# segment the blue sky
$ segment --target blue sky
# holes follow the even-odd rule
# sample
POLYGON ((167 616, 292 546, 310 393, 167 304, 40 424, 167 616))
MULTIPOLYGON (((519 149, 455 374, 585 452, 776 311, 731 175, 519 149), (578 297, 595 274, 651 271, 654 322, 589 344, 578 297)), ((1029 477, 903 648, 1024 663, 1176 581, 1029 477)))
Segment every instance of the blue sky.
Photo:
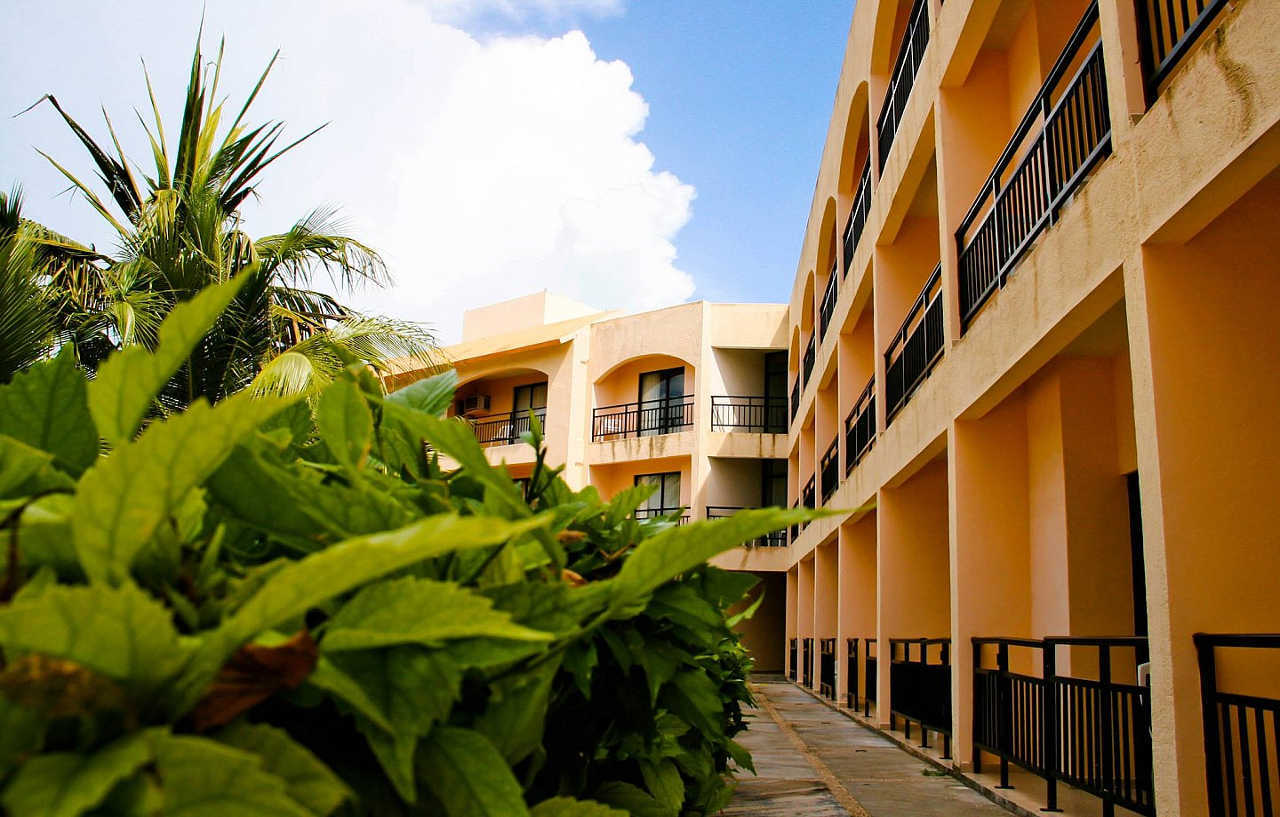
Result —
MULTIPOLYGON (((348 229, 383 251, 398 282, 394 291, 354 293, 347 299, 363 309, 435 324, 445 341, 456 340, 462 309, 546 288, 607 308, 642 310, 694 298, 729 301, 785 300, 789 293, 853 6, 848 0, 793 1, 559 0, 337 0, 207 0, 205 51, 227 36, 224 89, 236 107, 275 47, 283 53, 256 108, 258 117, 285 119, 293 136, 327 120, 330 127, 275 167, 246 216, 255 235, 279 231, 316 205, 340 205, 348 229)), ((131 108, 147 104, 138 60, 145 57, 173 131, 201 5, 153 0, 9 0, 15 21, 0 38, 0 112, 15 113, 51 90, 96 134, 106 138, 95 107, 105 103, 132 157, 149 157, 131 108)), ((0 119, 0 185, 24 184, 28 215, 79 238, 110 246, 111 234, 83 203, 57 195, 66 185, 32 148, 41 146, 86 176, 91 166, 50 108, 40 108, 21 117, 0 119)))

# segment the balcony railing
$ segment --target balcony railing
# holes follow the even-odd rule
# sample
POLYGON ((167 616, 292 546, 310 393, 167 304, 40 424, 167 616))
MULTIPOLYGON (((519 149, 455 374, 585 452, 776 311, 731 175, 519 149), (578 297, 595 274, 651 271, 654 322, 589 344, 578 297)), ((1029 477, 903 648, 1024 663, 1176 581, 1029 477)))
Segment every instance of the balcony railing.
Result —
POLYGON ((804 353, 803 362, 803 387, 807 388, 809 382, 814 368, 816 353, 816 338, 812 334, 809 339, 804 353))
POLYGON ((672 433, 694 424, 694 399, 692 395, 677 397, 665 398, 608 406, 594 409, 592 421, 592 441, 606 441, 624 438, 672 433))
POLYGON ((802 644, 802 682, 805 687, 812 689, 813 685, 812 671, 813 665, 813 638, 804 638, 802 644))
POLYGON ((789 639, 789 665, 788 663, 789 672, 788 677, 793 683, 798 680, 797 670, 798 662, 798 639, 793 637, 789 639))
POLYGON ((837 436, 828 447, 820 461, 820 470, 822 497, 822 504, 826 505, 833 495, 838 487, 839 479, 839 453, 838 446, 839 440, 837 436))
POLYGON ((798 413, 800 401, 800 378, 798 374, 791 389, 790 412, 790 418, 793 422, 798 413))
POLYGON ((847 638, 846 684, 846 706, 853 711, 864 709, 864 717, 870 717, 869 705, 875 698, 876 659, 872 653, 876 643, 874 638, 847 638), (867 690, 865 694, 860 693, 859 684, 860 675, 858 666, 861 641, 863 651, 866 655, 866 672, 867 690))
POLYGON ((1222 9, 1228 5, 1227 0, 1135 0, 1135 8, 1140 44, 1140 52, 1146 85, 1148 106, 1156 100, 1160 86, 1222 9))
POLYGON ((878 655, 872 653, 878 653, 878 640, 874 638, 863 638, 863 644, 865 671, 865 679, 863 699, 863 717, 870 717, 870 705, 877 703, 878 675, 878 655))
POLYGON ((679 525, 684 525, 689 523, 691 519, 685 508, 677 507, 671 507, 667 508, 643 508, 637 509, 634 513, 634 517, 638 520, 644 520, 673 517, 678 514, 680 515, 673 520, 679 525))
POLYGON ((859 676, 858 665, 858 638, 846 638, 846 707, 856 711, 859 707, 858 680, 859 676))
POLYGON ((774 433, 787 433, 787 408, 786 399, 779 397, 733 396, 711 396, 711 430, 725 432, 774 433))
MULTIPOLYGON (((812 509, 816 507, 815 501, 816 497, 815 490, 815 477, 810 477, 803 490, 802 495, 802 503, 805 508, 812 509)), ((807 527, 808 523, 806 522, 802 524, 802 528, 807 527)))
POLYGON ((922 747, 928 748, 928 731, 935 731, 943 736, 943 758, 949 758, 952 721, 950 638, 916 638, 912 639, 891 639, 890 694, 891 703, 890 728, 895 730, 897 717, 903 718, 905 739, 910 740, 912 720, 920 726, 922 747))
MULTIPOLYGON (((507 413, 470 418, 477 441, 483 446, 507 445, 519 442, 522 434, 531 430, 530 411, 526 409, 507 413)), ((532 414, 537 416, 541 427, 545 428, 546 408, 532 409, 532 414)))
POLYGON ((1060 780, 1102 799, 1107 814, 1117 805, 1144 815, 1155 815, 1151 750, 1150 689, 1135 683, 1116 683, 1113 671, 1113 650, 1133 650, 1124 663, 1133 669, 1147 660, 1146 638, 1088 638, 1066 637, 1041 639, 974 638, 974 771, 981 772, 981 750, 999 757, 1001 787, 1008 787, 1008 768, 1011 763, 1045 779, 1047 811, 1057 810, 1057 785, 1060 780), (1058 647, 1096 650, 1097 678, 1067 677, 1056 672, 1056 656, 1058 647), (1041 653, 1029 664, 1041 673, 1011 671, 1010 648, 1028 648, 1041 653), (995 668, 984 666, 984 647, 995 647, 995 668))
POLYGON ((877 129, 880 166, 883 167, 893 143, 899 124, 912 90, 915 78, 929 41, 930 34, 926 0, 915 0, 894 67, 882 109, 877 122, 877 129))
POLYGON ((846 463, 845 472, 847 476, 873 446, 876 438, 875 393, 874 374, 857 400, 845 421, 846 451, 846 463))
POLYGON ((1102 48, 1097 27, 1098 14, 1095 0, 1069 39, 957 231, 961 326, 965 329, 991 294, 1003 284, 1037 236, 1056 219, 1059 211, 1099 161, 1111 152, 1111 131, 1102 48))
POLYGON ((820 695, 834 701, 836 697, 836 638, 822 638, 819 645, 819 689, 820 695))
POLYGON ((870 162, 868 161, 865 165, 856 190, 850 215, 844 232, 843 243, 844 274, 847 276, 859 241, 869 216, 871 197, 870 162))
POLYGON ((889 422, 908 400, 943 354, 943 305, 941 297, 941 268, 939 264, 910 309, 899 331, 885 353, 887 417, 889 422))
POLYGON ((838 267, 833 264, 824 292, 819 311, 819 333, 820 339, 824 340, 834 312, 838 297, 838 286, 839 280, 838 267))
MULTIPOLYGON (((787 531, 783 529, 766 534, 743 544, 746 547, 787 547, 787 531)), ((743 506, 709 506, 705 508, 707 520, 726 518, 733 516, 736 512, 747 509, 743 506)))
MULTIPOLYGON (((794 544, 798 538, 801 531, 801 527, 799 523, 793 523, 790 527, 789 532, 790 530, 789 542, 794 544)), ((798 499, 792 504, 792 510, 800 508, 800 500, 798 499)))
POLYGON ((1209 817, 1235 817, 1239 815, 1272 815, 1273 804, 1280 804, 1280 719, 1280 700, 1228 692, 1219 687, 1216 650, 1248 649, 1256 656, 1259 649, 1280 650, 1280 634, 1241 635, 1195 634, 1194 639, 1199 661, 1201 683, 1209 817))

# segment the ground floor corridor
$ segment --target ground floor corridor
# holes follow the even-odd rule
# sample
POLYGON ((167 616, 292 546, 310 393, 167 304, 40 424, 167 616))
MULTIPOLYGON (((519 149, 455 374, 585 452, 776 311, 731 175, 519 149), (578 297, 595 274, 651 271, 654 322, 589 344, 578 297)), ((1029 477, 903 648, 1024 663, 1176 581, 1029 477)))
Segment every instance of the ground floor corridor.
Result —
POLYGON ((1006 817, 1010 814, 948 774, 899 748, 896 744, 831 709, 801 689, 779 678, 775 680, 759 679, 752 685, 760 708, 750 714, 750 728, 739 740, 752 752, 758 775, 743 774, 733 802, 722 813, 723 817, 975 817, 1006 817))

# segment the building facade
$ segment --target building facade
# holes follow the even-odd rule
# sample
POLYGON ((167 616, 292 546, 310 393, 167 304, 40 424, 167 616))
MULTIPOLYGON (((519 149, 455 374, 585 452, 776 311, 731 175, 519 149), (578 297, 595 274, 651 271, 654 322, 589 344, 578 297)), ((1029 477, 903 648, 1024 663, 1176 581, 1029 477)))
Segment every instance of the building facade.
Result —
MULTIPOLYGON (((698 302, 632 315, 605 312, 544 292, 465 312, 462 342, 442 351, 458 372, 459 384, 451 414, 468 418, 491 463, 503 463, 516 480, 530 475, 536 452, 519 439, 535 415, 544 429, 548 464, 565 467, 564 478, 572 488, 594 485, 606 499, 635 484, 652 484, 656 491, 637 512, 639 518, 665 516, 680 522, 724 516, 743 508, 786 504, 788 436, 786 337, 787 307, 781 304, 717 304, 698 302)), ((748 551, 763 554, 752 569, 761 576, 765 599, 744 632, 759 669, 782 673, 788 541, 785 530, 740 549, 739 563, 748 551)), ((406 361, 390 384, 393 388, 429 374, 406 361)))
POLYGON ((1273 0, 861 0, 856 6, 788 311, 788 503, 844 510, 795 532, 786 551, 731 553, 720 561, 745 570, 786 569, 785 643, 790 677, 905 741, 921 743, 960 773, 1028 809, 1172 815, 1270 814, 1280 801, 1280 638, 1279 604, 1280 530, 1270 505, 1280 466, 1280 325, 1273 295, 1280 295, 1280 4, 1273 0))

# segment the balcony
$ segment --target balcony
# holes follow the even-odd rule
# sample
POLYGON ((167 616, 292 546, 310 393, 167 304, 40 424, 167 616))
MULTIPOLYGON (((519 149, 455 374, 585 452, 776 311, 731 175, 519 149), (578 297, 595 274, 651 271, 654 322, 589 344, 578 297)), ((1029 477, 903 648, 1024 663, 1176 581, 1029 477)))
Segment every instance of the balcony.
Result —
POLYGON ((871 197, 870 162, 868 161, 864 167, 853 201, 853 205, 843 236, 843 250, 844 272, 846 277, 851 266, 857 245, 865 228, 869 216, 871 197))
POLYGON ((876 438, 875 393, 875 383, 873 374, 845 420, 846 450, 846 465, 845 472, 847 476, 873 446, 876 438))
POLYGON ((694 396, 687 395, 608 406, 594 409, 592 420, 592 441, 596 442, 673 433, 694 425, 694 396))
POLYGON ((1175 3, 1171 0, 1134 0, 1141 58, 1145 82, 1148 107, 1158 96, 1159 88, 1198 39, 1207 29, 1219 12, 1228 5, 1227 0, 1179 0, 1175 3))
POLYGON ((474 430, 477 441, 484 447, 515 444, 521 441, 521 435, 531 430, 530 414, 537 416, 540 427, 545 429, 546 411, 545 407, 531 410, 520 410, 507 413, 468 418, 474 430))
POLYGON ((1096 165, 1111 149, 1111 132, 1102 49, 1099 37, 1097 5, 1094 1, 1078 25, 957 230, 959 294, 962 330, 966 328, 995 290, 1003 286, 1016 265, 1040 233, 1056 220, 1059 211, 1096 165), (1078 66, 1068 78, 1068 71, 1078 66))
POLYGON ((940 264, 934 271, 912 307, 885 355, 886 378, 887 422, 903 407, 943 354, 943 306, 941 296, 941 269, 940 264))
MULTIPOLYGON (((792 545, 797 540, 801 531, 801 527, 799 523, 794 523, 790 526, 789 533, 789 541, 792 545)), ((792 505, 793 510, 800 508, 800 501, 798 498, 792 505)))
POLYGON ((838 435, 830 444, 821 459, 820 469, 822 497, 822 504, 826 506, 838 487, 839 479, 839 460, 838 435))
POLYGON ((950 741, 952 729, 950 638, 916 638, 912 639, 890 639, 891 660, 890 671, 890 728, 895 730, 898 717, 904 720, 904 736, 909 741, 911 737, 911 722, 915 721, 920 726, 921 748, 928 748, 928 733, 933 731, 943 736, 943 758, 951 758, 950 741), (931 648, 935 648, 936 660, 931 660, 931 648))
POLYGON ((784 434, 787 430, 787 406, 785 398, 746 396, 711 396, 711 431, 716 432, 734 432, 784 434))
POLYGON ((1200 671, 1206 759, 1208 810, 1210 817, 1259 813, 1270 816, 1273 803, 1280 803, 1280 777, 1270 766, 1280 760, 1268 747, 1280 747, 1280 700, 1230 692, 1219 687, 1217 650, 1234 650, 1236 675, 1240 676, 1245 660, 1253 665, 1255 674, 1266 676, 1266 669, 1258 673, 1260 650, 1280 650, 1280 635, 1224 635, 1196 634, 1194 638, 1200 671), (1255 804, 1261 804, 1261 811, 1255 811, 1255 804))
POLYGON ((1011 763, 1046 780, 1046 811, 1058 811, 1058 785, 1060 781, 1102 799, 1105 814, 1119 806, 1144 815, 1155 815, 1152 765, 1150 688, 1138 683, 1135 668, 1147 661, 1147 639, 1138 637, 1104 638, 1065 637, 1040 639, 974 638, 974 708, 973 712, 974 772, 981 773, 981 750, 1000 758, 1000 787, 1007 787, 1011 763), (1096 651, 1097 678, 1073 677, 1056 673, 1058 647, 1096 651), (1041 673, 1011 671, 1010 649, 1038 650, 1038 661, 1029 662, 1041 673), (1134 651, 1121 662, 1135 676, 1131 682, 1117 682, 1113 670, 1113 652, 1119 650, 1134 651), (990 648, 994 647, 995 667, 989 667, 990 648))
POLYGON ((806 346, 803 359, 803 387, 807 388, 814 367, 816 355, 816 340, 815 336, 811 335, 806 346))
MULTIPOLYGON (((744 544, 745 547, 787 547, 787 531, 783 529, 766 534, 744 544)), ((707 520, 731 517, 736 512, 747 509, 741 506, 706 506, 705 511, 707 520)))
POLYGON ((819 309, 819 338, 824 340, 832 318, 838 298, 839 271, 837 266, 833 264, 819 309))
POLYGON ((893 70, 883 106, 877 121, 877 130, 880 167, 883 168, 894 141, 899 124, 912 90, 915 77, 922 62, 930 37, 927 3, 923 0, 915 0, 893 70))
POLYGON ((876 702, 877 678, 877 639, 870 637, 847 639, 848 660, 847 701, 849 708, 856 710, 861 709, 864 717, 871 718, 871 705, 876 702), (865 658, 865 688, 859 697, 858 654, 860 646, 865 658))
MULTIPOLYGON (((807 482, 802 492, 801 502, 804 508, 812 509, 816 508, 815 477, 811 477, 807 482)), ((806 522, 801 525, 802 530, 809 524, 806 522)))
POLYGON ((790 407, 790 418, 793 422, 799 410, 801 388, 799 375, 793 383, 791 392, 790 407))
POLYGON ((634 518, 642 521, 646 520, 666 518, 670 521, 674 521, 677 525, 684 525, 690 522, 691 518, 686 509, 679 507, 639 508, 634 513, 634 518))

